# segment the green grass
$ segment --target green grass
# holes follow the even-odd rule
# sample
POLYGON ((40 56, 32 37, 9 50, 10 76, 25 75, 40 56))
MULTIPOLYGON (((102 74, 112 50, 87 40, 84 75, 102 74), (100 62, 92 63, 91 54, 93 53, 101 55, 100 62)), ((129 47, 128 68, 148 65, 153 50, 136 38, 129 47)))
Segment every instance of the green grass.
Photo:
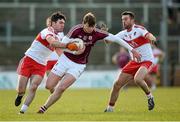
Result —
POLYGON ((24 120, 33 121, 48 121, 59 120, 84 121, 88 120, 95 121, 111 121, 115 120, 117 121, 122 120, 126 121, 131 120, 137 121, 141 120, 145 120, 154 121, 154 120, 161 121, 171 121, 180 120, 180 88, 177 87, 173 88, 159 88, 155 91, 153 93, 155 97, 155 101, 156 105, 154 111, 147 111, 147 101, 145 96, 141 89, 134 87, 136 88, 130 88, 126 91, 122 91, 119 98, 114 112, 112 113, 105 113, 103 112, 107 104, 110 90, 108 89, 70 89, 66 91, 61 99, 54 105, 50 108, 48 110, 44 115, 35 114, 40 106, 43 105, 49 94, 48 90, 41 90, 37 91, 37 94, 33 102, 29 108, 26 114, 22 115, 18 114, 20 107, 14 107, 14 101, 16 94, 16 90, 0 90, 0 120, 3 121, 7 120, 12 121, 26 121, 24 120))

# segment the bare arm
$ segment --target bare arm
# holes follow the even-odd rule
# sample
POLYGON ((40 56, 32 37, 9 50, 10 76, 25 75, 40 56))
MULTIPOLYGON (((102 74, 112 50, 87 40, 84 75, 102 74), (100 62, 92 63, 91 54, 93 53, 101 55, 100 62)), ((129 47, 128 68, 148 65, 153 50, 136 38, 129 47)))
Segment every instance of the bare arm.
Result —
POLYGON ((150 43, 153 44, 156 42, 156 38, 153 34, 149 33, 144 37, 152 42, 150 43))
POLYGON ((115 42, 124 47, 130 51, 132 52, 133 56, 134 61, 136 58, 139 63, 141 60, 141 55, 134 49, 126 42, 120 38, 117 37, 112 34, 109 33, 109 34, 110 35, 103 39, 113 42, 115 42))
POLYGON ((105 38, 104 39, 110 42, 115 42, 124 47, 130 51, 134 50, 133 49, 128 43, 121 39, 117 37, 112 34, 108 34, 110 35, 105 38))
POLYGON ((46 38, 46 39, 52 47, 59 48, 66 48, 66 44, 64 43, 62 43, 55 39, 52 35, 48 35, 46 38))

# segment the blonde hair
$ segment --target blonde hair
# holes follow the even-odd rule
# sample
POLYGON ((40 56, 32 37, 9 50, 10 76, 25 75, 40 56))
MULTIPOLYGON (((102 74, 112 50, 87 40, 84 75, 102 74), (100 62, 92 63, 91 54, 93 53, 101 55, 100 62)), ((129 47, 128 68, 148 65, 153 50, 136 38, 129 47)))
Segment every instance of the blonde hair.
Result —
POLYGON ((46 20, 46 26, 49 27, 51 26, 51 20, 49 16, 46 20))
POLYGON ((93 14, 90 12, 86 14, 83 18, 83 24, 89 23, 88 24, 90 27, 95 26, 96 22, 96 17, 93 15, 95 14, 93 14))

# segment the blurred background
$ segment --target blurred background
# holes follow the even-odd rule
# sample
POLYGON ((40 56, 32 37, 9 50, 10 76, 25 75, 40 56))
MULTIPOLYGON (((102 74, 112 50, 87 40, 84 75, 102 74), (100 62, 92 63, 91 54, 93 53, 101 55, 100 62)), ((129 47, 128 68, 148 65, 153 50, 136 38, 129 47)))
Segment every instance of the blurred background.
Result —
MULTIPOLYGON (((36 36, 42 29, 46 27, 46 18, 52 13, 56 11, 60 11, 66 15, 67 19, 65 26, 65 35, 71 27, 77 24, 81 23, 84 14, 91 11, 96 15, 98 21, 104 21, 107 25, 111 33, 115 34, 122 30, 121 19, 121 13, 126 10, 134 12, 136 16, 136 23, 144 26, 157 37, 158 43, 158 47, 164 52, 165 56, 161 62, 160 73, 158 77, 159 81, 158 85, 165 86, 180 86, 180 0, 0 0, 0 89, 9 88, 7 89, 15 88, 17 81, 16 69, 20 59, 24 56, 24 52, 28 49, 36 36)), ((86 71, 76 83, 74 86, 79 87, 111 87, 114 80, 118 73, 118 66, 112 63, 112 56, 119 50, 119 46, 116 44, 107 45, 99 41, 92 50, 87 67, 86 71)))

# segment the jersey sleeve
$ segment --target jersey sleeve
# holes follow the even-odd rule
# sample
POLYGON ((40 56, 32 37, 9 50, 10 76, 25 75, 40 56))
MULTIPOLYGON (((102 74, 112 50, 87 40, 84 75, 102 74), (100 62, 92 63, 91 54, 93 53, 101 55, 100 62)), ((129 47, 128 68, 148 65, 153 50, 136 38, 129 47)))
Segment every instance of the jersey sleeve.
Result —
POLYGON ((49 30, 48 29, 48 28, 45 29, 40 32, 40 34, 42 39, 46 39, 47 36, 50 35, 54 36, 54 33, 49 30))
POLYGON ((101 40, 107 37, 108 35, 109 37, 109 33, 105 31, 101 30, 97 28, 96 27, 97 36, 97 40, 101 40))
POLYGON ((123 31, 121 31, 115 35, 117 37, 123 39, 124 38, 123 34, 124 36, 123 31))
POLYGON ((114 35, 110 33, 109 34, 106 38, 103 39, 110 41, 111 42, 115 42, 124 47, 130 51, 133 49, 129 44, 122 39, 117 37, 114 35))
POLYGON ((138 30, 143 37, 144 37, 149 33, 146 28, 143 27, 139 27, 138 30))

